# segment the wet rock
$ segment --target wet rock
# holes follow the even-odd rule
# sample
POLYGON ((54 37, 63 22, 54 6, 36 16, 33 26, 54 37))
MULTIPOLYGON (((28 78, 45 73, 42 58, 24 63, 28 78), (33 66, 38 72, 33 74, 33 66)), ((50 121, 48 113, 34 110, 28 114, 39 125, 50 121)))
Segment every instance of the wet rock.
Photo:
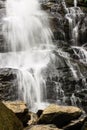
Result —
MULTIPOLYGON (((83 12, 87 13, 87 2, 84 0, 78 0, 77 6, 78 5, 83 11, 83 12)), ((71 6, 69 7, 74 6, 74 1, 72 0, 65 0, 68 7, 69 6, 71 6)))
POLYGON ((38 110, 37 112, 37 116, 40 117, 43 111, 44 110, 38 110))
POLYGON ((14 112, 19 119, 20 119, 24 126, 26 126, 28 122, 28 121, 30 118, 30 116, 28 114, 28 109, 25 103, 21 101, 16 101, 12 102, 10 101, 6 101, 8 102, 3 102, 5 106, 14 112))
POLYGON ((87 120, 82 127, 81 130, 87 130, 87 120))
POLYGON ((30 121, 29 119, 28 124, 29 125, 33 125, 37 123, 38 119, 38 118, 37 114, 33 113, 34 112, 29 112, 30 121))
POLYGON ((7 101, 8 100, 13 101, 18 99, 18 85, 17 76, 16 76, 18 72, 18 70, 14 69, 7 68, 9 69, 5 68, 1 68, 0 71, 0 100, 4 100, 7 101))
POLYGON ((4 19, 2 18, 4 18, 6 13, 5 8, 5 4, 3 0, 0 0, 0 52, 4 52, 5 51, 5 47, 3 33, 2 28, 4 21, 4 19))
POLYGON ((23 127, 21 122, 20 121, 13 112, 9 109, 2 103, 0 101, 0 130, 23 130, 23 127))
POLYGON ((78 107, 66 106, 60 106, 52 104, 53 105, 48 106, 43 112, 39 119, 38 123, 41 124, 45 124, 43 123, 48 124, 54 124, 58 126, 60 129, 63 125, 64 126, 70 122, 72 120, 77 119, 81 116, 82 112, 81 109, 77 108, 78 107))
POLYGON ((56 40, 65 40, 65 34, 63 30, 62 21, 62 16, 59 14, 56 15, 58 16, 54 16, 50 15, 49 19, 50 23, 50 26, 54 36, 55 41, 56 40), (58 17, 60 18, 57 18, 58 17))
POLYGON ((81 130, 82 127, 84 123, 86 118, 87 118, 85 114, 84 116, 82 115, 79 119, 75 120, 72 120, 68 125, 63 127, 64 130, 81 130))
POLYGON ((5 7, 5 4, 3 0, 0 0, 0 9, 5 7))
POLYGON ((55 4, 52 2, 48 2, 41 5, 41 6, 43 10, 49 10, 47 9, 51 10, 51 7, 55 4))
POLYGON ((28 127, 23 130, 63 130, 58 128, 54 125, 50 125, 52 124, 48 125, 36 125, 29 127, 28 127))

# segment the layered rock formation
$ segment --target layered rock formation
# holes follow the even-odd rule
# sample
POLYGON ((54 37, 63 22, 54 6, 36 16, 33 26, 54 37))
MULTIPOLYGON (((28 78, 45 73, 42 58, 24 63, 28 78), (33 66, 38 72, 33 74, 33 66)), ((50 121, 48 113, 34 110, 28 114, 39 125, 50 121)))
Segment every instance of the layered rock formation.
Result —
MULTIPOLYGON (((80 49, 73 50, 72 47, 74 45, 73 41, 70 36, 72 31, 70 32, 69 22, 66 18, 67 11, 65 10, 68 9, 69 9, 70 12, 70 7, 73 7, 74 5, 74 1, 72 0, 65 0, 66 4, 61 1, 49 0, 51 1, 42 4, 42 8, 49 13, 49 18, 51 26, 54 36, 55 42, 53 42, 57 45, 58 49, 60 52, 56 51, 54 52, 57 57, 56 60, 51 63, 48 68, 52 68, 47 70, 47 75, 48 73, 47 80, 47 91, 49 94, 47 95, 48 101, 49 99, 51 100, 50 102, 56 101, 61 104, 77 105, 84 108, 86 111, 87 109, 86 97, 87 79, 87 73, 86 75, 87 69, 87 65, 84 63, 82 63, 80 57, 78 56, 81 52, 84 55, 83 53, 78 50, 80 49), (77 78, 75 77, 77 72, 77 78), (69 64, 67 64, 68 62, 69 59, 69 64), (73 52, 75 51, 76 53, 73 52), (60 53, 61 51, 61 55, 60 53)), ((86 3, 81 1, 78 1, 78 6, 76 10, 80 9, 79 6, 80 6, 82 10, 82 14, 80 15, 80 13, 77 13, 76 22, 78 26, 78 22, 79 23, 78 32, 78 45, 80 46, 87 42, 87 27, 86 22, 87 24, 87 18, 86 14, 87 10, 86 3), (79 17, 79 15, 80 16, 80 20, 79 17)))

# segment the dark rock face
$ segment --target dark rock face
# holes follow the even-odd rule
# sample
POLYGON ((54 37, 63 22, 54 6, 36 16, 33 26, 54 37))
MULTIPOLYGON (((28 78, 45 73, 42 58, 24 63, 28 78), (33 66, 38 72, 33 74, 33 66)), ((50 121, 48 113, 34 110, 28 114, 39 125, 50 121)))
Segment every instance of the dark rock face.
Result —
POLYGON ((75 68, 73 68, 74 70, 71 69, 69 65, 68 67, 68 61, 64 58, 61 56, 57 56, 60 54, 56 53, 56 59, 55 59, 52 61, 51 62, 48 66, 47 70, 45 70, 46 72, 45 76, 47 80, 46 84, 47 88, 47 101, 53 103, 53 102, 56 103, 64 105, 79 105, 77 106, 82 107, 86 110, 87 106, 86 103, 86 94, 87 84, 86 86, 87 82, 86 80, 87 76, 86 71, 87 67, 80 63, 79 64, 79 60, 71 59, 71 65, 72 63, 72 66, 75 61, 77 65, 76 64, 75 68), (75 71, 79 73, 76 73, 77 77, 77 78, 75 77, 74 72, 75 71), (82 79, 81 75, 82 73, 84 77, 82 79))
POLYGON ((0 100, 11 100, 11 101, 19 99, 18 98, 18 92, 17 77, 16 76, 17 70, 9 69, 0 69, 0 100))
POLYGON ((80 109, 75 107, 70 106, 72 107, 66 106, 61 106, 53 105, 54 104, 51 105, 44 110, 39 119, 38 123, 41 124, 45 124, 43 123, 48 124, 54 124, 60 128, 68 124, 71 120, 78 119, 78 117, 80 117, 82 113, 80 109))
POLYGON ((81 129, 84 125, 84 124, 86 117, 84 116, 82 117, 79 118, 79 119, 71 121, 71 123, 63 127, 64 130, 81 130, 81 129))
MULTIPOLYGON (((86 10, 87 13, 87 7, 86 9, 87 5, 87 2, 84 0, 76 0, 78 1, 77 5, 81 7, 83 10, 84 12, 86 10)), ((65 0, 68 6, 73 6, 74 2, 73 0, 65 0)))
MULTIPOLYGON (((47 101, 56 103, 55 102, 59 104, 70 105, 77 105, 83 108, 84 108, 85 111, 87 111, 86 92, 87 94, 87 73, 86 75, 87 69, 87 65, 81 63, 79 57, 76 55, 75 54, 71 48, 74 42, 74 38, 72 41, 70 34, 71 35, 69 24, 69 22, 65 17, 67 13, 62 2, 61 1, 49 0, 49 2, 45 3, 44 2, 42 8, 50 14, 49 17, 51 28, 53 32, 54 36, 54 39, 52 40, 56 41, 55 44, 57 45, 58 49, 62 48, 64 52, 66 52, 70 55, 71 59, 70 63, 73 64, 71 68, 67 63, 68 61, 63 57, 56 53, 54 54, 57 56, 56 60, 49 64, 47 71, 47 84, 46 82, 47 88, 47 101), (77 78, 74 77, 75 71, 77 74, 77 78), (72 67, 74 67, 74 71, 73 72, 73 68, 72 67), (82 77, 81 75, 82 73, 82 77)), ((80 6, 83 12, 80 17, 78 16, 75 18, 77 24, 79 21, 78 34, 78 45, 80 46, 87 42, 87 6, 86 8, 87 4, 83 1, 79 0, 78 2, 78 6, 80 6)), ((66 7, 69 8, 74 6, 74 1, 72 0, 65 0, 66 2, 66 7)), ((79 7, 78 8, 79 10, 79 7)))
POLYGON ((5 15, 5 4, 3 0, 0 0, 0 52, 4 52, 5 51, 4 40, 2 28, 3 22, 3 20, 2 20, 5 15))
POLYGON ((16 116, 10 109, 6 108, 6 106, 2 103, 0 101, 0 130, 23 130, 23 128, 22 124, 16 116))
MULTIPOLYGON (((39 128, 42 124, 43 127, 43 124, 46 125, 52 124, 51 127, 51 129, 53 124, 54 126, 54 124, 58 127, 56 128, 60 128, 62 130, 86 130, 87 128, 87 116, 81 109, 77 107, 67 106, 61 106, 53 104, 50 105, 46 108, 43 110, 43 112, 37 121, 39 128)), ((36 126, 38 125, 36 124, 34 124, 34 129, 35 127, 36 126)), ((32 127, 33 126, 29 127, 32 128, 32 127)))
POLYGON ((82 130, 87 130, 87 122, 85 122, 81 129, 82 130))
MULTIPOLYGON (((56 40, 62 40, 68 42, 68 44, 72 44, 74 39, 71 39, 70 33, 69 22, 66 18, 67 11, 66 9, 67 7, 67 9, 74 6, 74 1, 72 0, 65 0, 66 4, 65 6, 64 3, 61 1, 51 1, 47 3, 43 4, 42 5, 43 9, 45 9, 49 14, 49 11, 51 16, 49 18, 52 31, 53 31, 55 41, 56 40), (65 7, 66 5, 66 8, 65 7)), ((84 13, 83 15, 82 13, 79 19, 79 15, 81 14, 77 14, 76 20, 78 24, 79 21, 78 33, 79 31, 78 38, 78 44, 81 45, 85 43, 86 43, 87 39, 86 35, 87 33, 87 26, 85 21, 87 20, 86 14, 87 12, 87 7, 84 6, 86 5, 84 2, 84 4, 80 1, 78 1, 78 6, 76 10, 76 11, 80 9, 81 6, 81 8, 84 13)))

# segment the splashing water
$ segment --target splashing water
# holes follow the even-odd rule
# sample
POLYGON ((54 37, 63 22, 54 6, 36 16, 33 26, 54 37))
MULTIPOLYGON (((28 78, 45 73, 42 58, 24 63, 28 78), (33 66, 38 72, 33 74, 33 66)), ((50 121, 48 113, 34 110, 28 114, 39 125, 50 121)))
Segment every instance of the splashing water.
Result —
POLYGON ((12 51, 23 50, 28 50, 33 47, 37 46, 41 44, 51 43, 51 32, 49 27, 47 18, 47 14, 40 10, 40 8, 38 0, 35 1, 35 0, 30 1, 26 0, 7 0, 6 5, 6 16, 3 20, 4 23, 3 30, 6 41, 6 44, 10 46, 8 46, 12 51))
POLYGON ((0 54, 0 68, 14 68, 20 70, 17 74, 18 79, 19 99, 21 99, 25 101, 29 106, 34 111, 38 109, 42 106, 43 106, 43 103, 46 99, 46 86, 45 79, 43 75, 44 70, 47 66, 50 61, 50 57, 54 56, 53 55, 52 53, 53 45, 51 45, 52 41, 51 39, 52 35, 52 33, 49 27, 48 17, 47 14, 42 11, 41 12, 40 6, 38 0, 31 0, 33 1, 27 0, 7 0, 5 6, 6 4, 6 17, 3 18, 3 25, 2 29, 5 41, 5 47, 7 47, 9 52, 7 53, 0 54))

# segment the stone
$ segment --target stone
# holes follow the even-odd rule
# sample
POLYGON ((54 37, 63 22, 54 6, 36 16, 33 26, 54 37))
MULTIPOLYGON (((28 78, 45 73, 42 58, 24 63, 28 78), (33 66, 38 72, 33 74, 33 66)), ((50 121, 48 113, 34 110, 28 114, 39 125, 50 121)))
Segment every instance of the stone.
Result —
POLYGON ((42 4, 42 9, 45 10, 51 9, 51 7, 52 7, 54 3, 53 2, 49 2, 45 4, 42 4))
MULTIPOLYGON (((77 3, 80 8, 85 12, 87 13, 87 3, 83 0, 78 0, 78 3, 77 3)), ((66 0, 66 4, 71 7, 72 6, 74 6, 74 1, 72 0, 66 0)))
POLYGON ((35 126, 28 127, 23 130, 63 130, 58 128, 54 125, 33 125, 35 126))
POLYGON ((18 87, 17 74, 19 71, 15 69, 7 68, 1 68, 0 71, 0 100, 4 101, 2 100, 9 101, 7 100, 13 101, 18 99, 18 87))
POLYGON ((84 116, 82 115, 79 119, 75 120, 72 120, 68 125, 63 127, 64 130, 81 130, 81 129, 84 124, 86 118, 87 118, 85 114, 84 116))
POLYGON ((28 109, 25 103, 21 101, 13 101, 15 102, 7 101, 2 102, 5 103, 3 104, 7 106, 6 107, 12 110, 21 121, 25 127, 27 125, 28 121, 30 118, 30 116, 28 114, 28 109))
POLYGON ((0 103, 0 130, 23 130, 23 126, 21 122, 12 111, 5 106, 1 101, 0 103))
POLYGON ((1 0, 0 1, 0 9, 5 7, 5 5, 3 1, 1 0))
POLYGON ((82 112, 82 110, 80 108, 71 106, 61 106, 53 104, 49 106, 43 111, 43 112, 40 117, 38 121, 38 124, 54 124, 58 126, 60 128, 66 125, 72 120, 77 119, 81 116, 82 112))
POLYGON ((38 119, 38 115, 32 112, 29 112, 30 120, 28 121, 28 125, 32 125, 36 124, 38 119))

